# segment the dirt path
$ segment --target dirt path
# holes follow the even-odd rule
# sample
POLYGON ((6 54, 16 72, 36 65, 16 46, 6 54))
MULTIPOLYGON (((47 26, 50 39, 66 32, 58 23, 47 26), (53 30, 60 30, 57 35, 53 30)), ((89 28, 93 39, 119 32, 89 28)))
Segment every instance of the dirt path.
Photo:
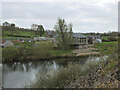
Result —
POLYGON ((80 48, 82 49, 77 49, 72 52, 76 54, 76 56, 87 55, 92 55, 90 54, 94 55, 98 55, 100 53, 96 51, 98 51, 98 49, 92 48, 80 48))

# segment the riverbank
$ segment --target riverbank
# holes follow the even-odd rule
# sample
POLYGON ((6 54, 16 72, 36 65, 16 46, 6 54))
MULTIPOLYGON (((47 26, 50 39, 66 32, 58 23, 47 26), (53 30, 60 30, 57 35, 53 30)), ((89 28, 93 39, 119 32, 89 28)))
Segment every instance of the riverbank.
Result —
POLYGON ((109 59, 111 60, 108 60, 103 63, 103 62, 98 66, 94 69, 92 70, 87 74, 78 78, 78 79, 73 82, 69 82, 71 83, 66 87, 64 88, 116 88, 120 87, 118 85, 120 84, 119 77, 120 74, 118 68, 118 59, 116 58, 112 59, 114 58, 110 56, 109 59))
MULTIPOLYGON (((120 83, 119 80, 118 82, 120 74, 118 68, 118 64, 117 47, 117 42, 105 42, 101 44, 95 44, 94 48, 95 48, 99 50, 100 56, 107 55, 108 57, 107 59, 101 58, 101 60, 99 61, 92 61, 86 62, 83 66, 70 64, 67 68, 61 69, 61 72, 56 72, 56 75, 53 77, 51 77, 51 76, 47 78, 41 82, 41 79, 38 77, 36 82, 35 83, 32 87, 37 88, 45 87, 46 88, 54 87, 55 88, 63 88, 61 87, 68 88, 118 88, 118 84, 120 83), (47 83, 48 82, 50 83, 47 83)), ((76 51, 80 52, 79 50, 76 51)))
MULTIPOLYGON (((25 84, 25 87, 29 87, 29 88, 80 88, 80 87, 89 88, 90 87, 109 87, 110 84, 112 88, 114 84, 115 87, 116 83, 119 83, 115 81, 114 83, 107 83, 112 81, 111 78, 107 77, 111 75, 111 77, 115 78, 116 79, 116 75, 115 75, 118 71, 117 71, 117 63, 118 63, 117 55, 114 55, 115 52, 113 52, 116 47, 116 42, 112 42, 111 44, 107 43, 106 42, 102 44, 96 44, 96 46, 90 47, 83 50, 82 48, 81 50, 77 50, 78 53, 85 53, 88 52, 88 50, 92 50, 100 53, 99 58, 101 57, 101 59, 95 59, 93 57, 92 59, 86 60, 87 57, 89 57, 90 55, 87 56, 85 55, 82 56, 80 55, 80 56, 76 57, 77 54, 74 53, 73 55, 73 50, 62 51, 64 50, 56 49, 53 46, 51 42, 40 42, 41 43, 33 44, 29 46, 29 45, 23 46, 21 47, 22 49, 20 49, 21 51, 19 51, 19 48, 13 48, 10 50, 17 49, 18 50, 16 54, 16 50, 14 51, 14 59, 15 57, 17 58, 15 55, 18 55, 20 59, 21 58, 21 62, 14 62, 14 63, 11 63, 11 66, 10 66, 10 62, 12 62, 12 61, 8 61, 8 66, 9 66, 14 68, 11 69, 15 70, 15 66, 17 66, 18 65, 19 69, 16 67, 16 73, 17 73, 17 69, 19 71, 20 69, 21 75, 23 75, 23 77, 26 77, 24 76, 23 72, 21 72, 21 71, 25 70, 24 73, 32 70, 31 67, 32 63, 33 63, 33 68, 34 68, 33 72, 38 69, 36 66, 37 65, 40 66, 40 71, 35 75, 36 76, 36 80, 33 80, 35 82, 31 84, 30 86, 28 86, 25 84), (38 61, 38 59, 32 61, 30 60, 30 57, 31 57, 33 58, 37 56, 37 58, 40 58, 42 56, 42 57, 46 57, 47 54, 50 57, 49 55, 53 55, 60 59, 59 60, 55 60, 59 62, 59 65, 62 65, 60 68, 59 66, 57 67, 57 65, 58 63, 55 62, 54 59, 51 58, 51 64, 49 60, 40 60, 41 62, 38 61), (76 60, 76 63, 73 62, 71 63, 71 62, 68 64, 67 61, 70 61, 70 59, 72 59, 72 61, 75 61, 76 60), (110 56, 109 58, 106 59, 106 56, 105 57, 102 56, 104 54, 105 55, 105 52, 107 56, 110 56), (109 48, 111 48, 112 49, 111 55, 108 54, 110 51, 109 51, 110 49, 109 48), (28 55, 31 56, 28 58, 29 60, 26 60, 28 55), (64 66, 62 65, 63 63, 60 62, 64 62, 64 64, 66 64, 66 66, 64 66), (79 61, 82 61, 83 60, 85 63, 84 64, 79 61), (108 51, 104 52, 104 49, 107 49, 108 51), (107 46, 107 44, 109 44, 108 46, 111 46, 111 47, 106 47, 107 46), (41 65, 43 65, 42 67, 39 64, 37 64, 39 62, 41 65), (22 59, 23 55, 26 57, 22 59), (59 57, 57 55, 61 55, 62 57, 59 57), (70 56, 70 58, 67 57, 68 54, 70 56), (29 61, 25 63, 21 63, 22 62, 29 61), (75 56, 76 58, 73 59, 72 57, 74 57, 75 56), (66 58, 66 60, 63 60, 63 58, 66 58), (105 71, 106 74, 104 75, 104 72, 103 71, 105 71), (33 61, 38 61, 38 62, 33 62, 33 61), (97 48, 93 50, 93 48, 97 48), (35 45, 35 47, 33 46, 32 45, 35 45), (21 68, 19 66, 21 65, 21 68), (101 68, 104 70, 101 70, 101 68), (30 61, 32 62, 31 64, 30 61), (92 48, 92 49, 90 49, 90 48, 92 48), (73 56, 71 56, 72 54, 73 56), (84 57, 86 57, 85 59, 84 57), (31 70, 29 70, 30 68, 31 70), (104 80, 102 81, 102 79, 104 80), (89 84, 89 82, 91 83, 89 84), (81 56, 81 59, 80 59, 81 56), (26 65, 26 67, 25 66, 26 65)), ((10 51, 8 53, 8 57, 11 57, 9 56, 12 52, 10 51)), ((9 50, 10 48, 5 48, 8 49, 6 50, 7 53, 7 50, 9 50)), ((5 79, 7 83, 8 82, 7 79, 5 79)), ((7 65, 4 62, 5 66, 7 65)), ((17 74, 20 75, 20 73, 17 74)), ((27 75, 29 75, 29 73, 27 75)), ((10 84, 11 82, 9 82, 10 84)), ((7 69, 7 68, 4 68, 7 69)), ((10 71, 10 70, 7 70, 10 71)), ((14 74, 13 72, 12 73, 14 74)), ((13 81, 14 82, 14 80, 13 81)))
POLYGON ((41 72, 39 72, 35 75, 37 76, 35 81, 36 82, 31 85, 27 87, 32 88, 118 88, 119 81, 118 80, 120 73, 119 75, 118 66, 118 60, 116 56, 113 55, 106 57, 107 56, 99 58, 99 60, 92 59, 87 61, 82 65, 78 64, 69 63, 67 67, 62 68, 62 67, 57 71, 52 71, 52 73, 40 75, 41 72))
MULTIPOLYGON (((58 48, 54 48, 54 44, 50 41, 41 41, 37 42, 33 42, 31 43, 26 42, 22 44, 19 44, 19 47, 12 47, 6 48, 2 48, 2 61, 5 62, 13 62, 20 61, 18 62, 35 61, 44 60, 48 60, 63 58, 75 58, 84 57, 93 56, 98 55, 96 56, 103 55, 107 55, 116 50, 117 44, 116 42, 104 42, 100 44, 95 44, 93 47, 93 45, 87 48, 83 48, 74 50, 71 49, 67 50, 62 50, 58 48)), ((17 42, 16 45, 18 45, 17 42)))
MULTIPOLYGON (((19 47, 15 47, 3 48, 2 49, 3 54, 2 59, 3 62, 18 62, 16 61, 20 62, 35 61, 45 60, 49 60, 63 58, 73 58, 86 57, 98 55, 100 54, 97 52, 93 52, 93 49, 89 48, 85 49, 71 50, 73 49, 63 50, 62 50, 58 48, 54 48, 54 44, 50 41, 37 41, 39 42, 34 42, 30 43, 26 42, 21 44, 19 44, 19 47), (84 50, 84 54, 83 52, 84 50)), ((17 42, 16 45, 18 45, 17 42)))
POLYGON ((118 48, 117 42, 106 42, 99 44, 95 44, 95 49, 96 47, 99 51, 100 55, 107 55, 109 56, 107 60, 100 63, 99 64, 95 69, 91 69, 90 72, 85 75, 81 76, 76 80, 67 85, 65 88, 118 88, 120 83, 119 78, 120 78, 119 75, 120 77, 120 72, 118 68, 118 62, 119 60, 117 52, 118 48))
MULTIPOLYGON (((42 70, 43 75, 41 75, 41 71, 40 71, 35 75, 37 76, 35 80, 35 83, 32 83, 30 86, 30 88, 62 88, 68 85, 70 82, 75 80, 79 78, 80 76, 85 75, 89 72, 90 72, 90 70, 95 68, 101 61, 102 59, 100 58, 104 58, 105 60, 105 57, 98 58, 93 57, 91 58, 86 58, 88 59, 82 58, 80 60, 78 59, 76 60, 76 64, 75 62, 69 63, 64 67, 57 68, 59 69, 57 70, 56 70, 46 74, 47 73, 43 73, 44 71, 43 72, 42 70), (85 63, 80 62, 82 61, 85 63)), ((66 63, 66 61, 63 62, 66 63)), ((70 61, 69 59, 68 61, 70 61)), ((75 61, 74 59, 73 61, 75 61)))
POLYGON ((3 60, 1 61, 6 62, 10 62, 8 61, 12 62, 17 61, 23 62, 28 60, 32 60, 32 61, 36 60, 40 60, 49 59, 53 57, 63 56, 62 55, 64 54, 70 56, 68 55, 72 55, 71 50, 65 50, 55 49, 52 42, 48 41, 40 41, 38 42, 31 42, 33 43, 26 42, 22 44, 19 45, 19 47, 12 47, 6 48, 2 48, 2 54, 3 52, 2 58, 3 60))

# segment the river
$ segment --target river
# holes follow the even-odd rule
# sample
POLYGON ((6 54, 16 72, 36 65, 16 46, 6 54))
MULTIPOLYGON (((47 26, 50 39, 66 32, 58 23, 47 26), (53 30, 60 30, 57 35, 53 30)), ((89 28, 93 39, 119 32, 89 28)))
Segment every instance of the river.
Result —
POLYGON ((4 88, 23 88, 26 86, 24 85, 29 85, 31 82, 34 83, 36 76, 37 72, 40 71, 41 71, 41 75, 42 73, 43 72, 48 74, 53 72, 54 71, 60 70, 58 69, 62 67, 67 67, 68 63, 72 63, 83 64, 85 63, 85 61, 95 60, 99 60, 101 58, 97 57, 88 57, 86 58, 80 58, 72 59, 74 58, 70 59, 62 59, 54 60, 46 61, 48 60, 44 61, 28 62, 20 63, 22 62, 7 63, 3 63, 5 64, 0 65, 0 68, 2 65, 2 74, 3 72, 2 80, 3 82, 2 83, 4 88))

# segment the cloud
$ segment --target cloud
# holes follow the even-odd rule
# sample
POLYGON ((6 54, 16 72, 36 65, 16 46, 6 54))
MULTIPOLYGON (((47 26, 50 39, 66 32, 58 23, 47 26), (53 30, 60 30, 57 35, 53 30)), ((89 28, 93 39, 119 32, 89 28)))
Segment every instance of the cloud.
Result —
POLYGON ((69 23, 72 22, 73 26, 73 30, 76 32, 105 32, 113 30, 117 30, 117 24, 118 26, 117 20, 118 16, 117 5, 117 0, 75 0, 71 0, 68 2, 66 2, 66 0, 59 1, 61 0, 51 0, 53 1, 45 0, 46 1, 39 0, 41 1, 35 0, 36 1, 30 0, 29 2, 25 2, 22 0, 19 2, 15 2, 15 0, 5 0, 2 4, 3 21, 7 21, 16 23, 18 26, 23 27, 30 27, 33 23, 45 25, 43 26, 47 29, 53 29, 54 25, 56 22, 58 17, 64 18, 68 24, 69 23))

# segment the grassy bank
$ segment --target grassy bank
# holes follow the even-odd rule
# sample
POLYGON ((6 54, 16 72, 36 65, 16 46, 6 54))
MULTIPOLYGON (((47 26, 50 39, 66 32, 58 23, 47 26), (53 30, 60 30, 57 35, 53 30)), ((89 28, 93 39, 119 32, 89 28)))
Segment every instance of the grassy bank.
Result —
POLYGON ((91 72, 89 73, 85 75, 84 75, 78 79, 73 82, 72 82, 66 87, 69 88, 116 88, 120 87, 118 85, 120 84, 119 80, 120 80, 119 74, 120 75, 118 67, 118 59, 117 55, 113 54, 114 55, 110 55, 107 59, 108 60, 105 60, 100 63, 99 62, 99 66, 98 64, 97 67, 89 71, 91 72))
POLYGON ((37 60, 49 58, 53 57, 64 56, 70 56, 75 54, 72 54, 72 50, 67 50, 55 49, 53 43, 52 43, 48 41, 39 41, 41 42, 31 43, 26 43, 18 45, 21 47, 14 47, 4 48, 2 49, 3 53, 3 61, 22 61, 33 60, 31 61, 37 60))
POLYGON ((95 45, 95 49, 96 47, 99 51, 101 55, 106 55, 110 54, 117 53, 118 47, 118 42, 102 42, 104 43, 96 44, 95 45))
MULTIPOLYGON (((74 50, 63 50, 54 48, 54 46, 52 42, 48 41, 41 41, 37 42, 34 43, 33 41, 32 43, 27 42, 19 44, 15 43, 17 44, 14 44, 20 47, 12 47, 6 48, 2 48, 3 53, 2 60, 3 58, 3 62, 8 61, 28 61, 41 60, 48 59, 53 58, 51 59, 58 57, 65 57, 70 56, 74 56, 76 55, 71 52, 74 50)), ((95 49, 96 47, 99 51, 101 55, 107 55, 111 54, 115 52, 117 53, 117 42, 104 42, 100 44, 95 44, 95 49)), ((86 55, 83 57, 87 56, 86 57, 90 55, 86 55)))

